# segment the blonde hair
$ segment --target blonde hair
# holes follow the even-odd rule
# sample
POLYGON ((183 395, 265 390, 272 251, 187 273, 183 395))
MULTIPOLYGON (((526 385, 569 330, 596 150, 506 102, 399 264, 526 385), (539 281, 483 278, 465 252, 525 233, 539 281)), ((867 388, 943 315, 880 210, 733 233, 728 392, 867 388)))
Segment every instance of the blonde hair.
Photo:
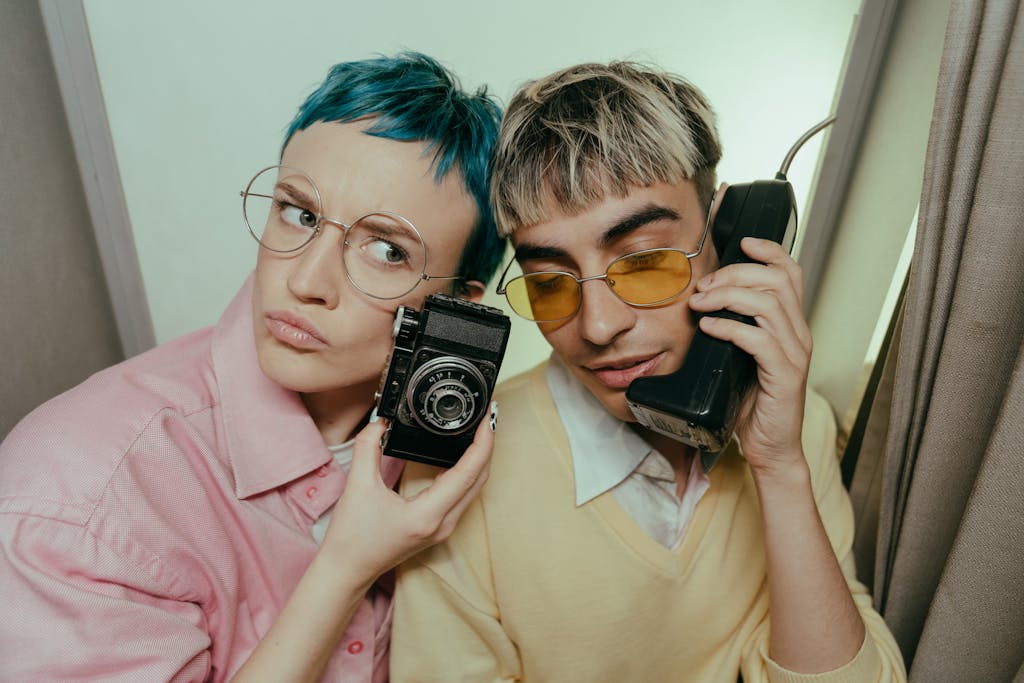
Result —
POLYGON ((565 213, 576 214, 608 195, 624 196, 630 188, 693 179, 704 208, 709 207, 715 188, 715 167, 722 156, 713 112, 703 93, 684 79, 631 62, 613 62, 607 65, 591 63, 574 66, 523 86, 510 101, 501 126, 492 175, 491 198, 500 235, 546 220, 545 202, 550 196, 565 213))

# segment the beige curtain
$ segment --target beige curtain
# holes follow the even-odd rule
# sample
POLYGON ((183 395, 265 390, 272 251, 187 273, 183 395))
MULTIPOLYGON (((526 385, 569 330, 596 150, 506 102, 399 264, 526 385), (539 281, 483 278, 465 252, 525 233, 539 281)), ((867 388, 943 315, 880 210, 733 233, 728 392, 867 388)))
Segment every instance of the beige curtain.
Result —
POLYGON ((861 574, 873 572, 875 600, 901 645, 913 681, 1024 681, 1024 290, 1024 17, 1018 0, 952 0, 928 146, 916 244, 900 329, 889 353, 863 441, 851 488, 861 527, 856 546, 861 574))

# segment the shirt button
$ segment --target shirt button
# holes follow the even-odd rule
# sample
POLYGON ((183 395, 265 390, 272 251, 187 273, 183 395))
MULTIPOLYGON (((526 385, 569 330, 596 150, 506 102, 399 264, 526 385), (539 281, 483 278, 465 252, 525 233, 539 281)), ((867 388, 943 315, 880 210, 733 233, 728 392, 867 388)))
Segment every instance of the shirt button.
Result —
POLYGON ((328 465, 322 465, 316 472, 316 476, 323 478, 327 476, 329 472, 329 468, 328 465))
POLYGON ((317 493, 319 489, 315 486, 311 486, 306 490, 306 494, 307 498, 312 499, 317 493))
POLYGON ((347 649, 349 653, 355 655, 360 653, 363 649, 363 645, 362 641, 356 640, 349 644, 347 649))

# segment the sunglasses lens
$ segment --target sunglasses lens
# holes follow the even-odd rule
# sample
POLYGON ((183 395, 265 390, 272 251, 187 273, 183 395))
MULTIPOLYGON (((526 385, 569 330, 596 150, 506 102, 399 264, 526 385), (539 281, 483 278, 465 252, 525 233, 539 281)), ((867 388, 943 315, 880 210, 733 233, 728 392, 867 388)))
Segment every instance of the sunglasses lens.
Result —
POLYGON ((685 290, 690 281, 691 273, 690 264, 684 253, 675 250, 664 249, 636 253, 625 256, 613 262, 608 269, 609 284, 622 300, 632 304, 647 305, 659 303, 673 298, 685 290))
POLYGON ((506 297, 515 312, 526 319, 534 321, 556 321, 572 315, 578 308, 580 301, 580 287, 573 278, 563 274, 551 273, 535 273, 518 277, 510 281, 506 287, 506 297))

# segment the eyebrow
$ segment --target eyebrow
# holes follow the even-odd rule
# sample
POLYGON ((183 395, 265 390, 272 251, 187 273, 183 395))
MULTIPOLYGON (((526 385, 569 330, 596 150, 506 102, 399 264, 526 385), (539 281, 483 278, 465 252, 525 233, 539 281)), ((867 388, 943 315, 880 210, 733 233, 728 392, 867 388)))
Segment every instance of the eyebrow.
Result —
MULTIPOLYGON (((658 221, 667 220, 679 220, 680 216, 675 210, 665 206, 651 203, 633 210, 610 227, 600 236, 597 243, 600 248, 608 247, 617 240, 645 226, 658 221)), ((554 259, 566 257, 568 253, 565 249, 557 246, 525 243, 518 246, 515 251, 515 257, 518 261, 537 259, 554 259)))
POLYGON ((560 247, 528 244, 521 244, 515 248, 515 259, 518 261, 548 259, 557 259, 567 256, 567 252, 560 247))
POLYGON ((611 245, 614 241, 635 231, 651 223, 664 220, 679 220, 680 216, 677 212, 666 206, 654 204, 649 204, 629 214, 603 233, 598 243, 601 248, 611 245))
POLYGON ((299 204, 304 204, 306 208, 316 205, 315 197, 308 194, 286 181, 281 181, 276 185, 289 199, 299 204))
POLYGON ((410 221, 409 225, 396 219, 378 212, 367 214, 357 219, 353 224, 358 223, 373 229, 380 237, 405 238, 414 243, 419 243, 419 238, 409 229, 410 221))

